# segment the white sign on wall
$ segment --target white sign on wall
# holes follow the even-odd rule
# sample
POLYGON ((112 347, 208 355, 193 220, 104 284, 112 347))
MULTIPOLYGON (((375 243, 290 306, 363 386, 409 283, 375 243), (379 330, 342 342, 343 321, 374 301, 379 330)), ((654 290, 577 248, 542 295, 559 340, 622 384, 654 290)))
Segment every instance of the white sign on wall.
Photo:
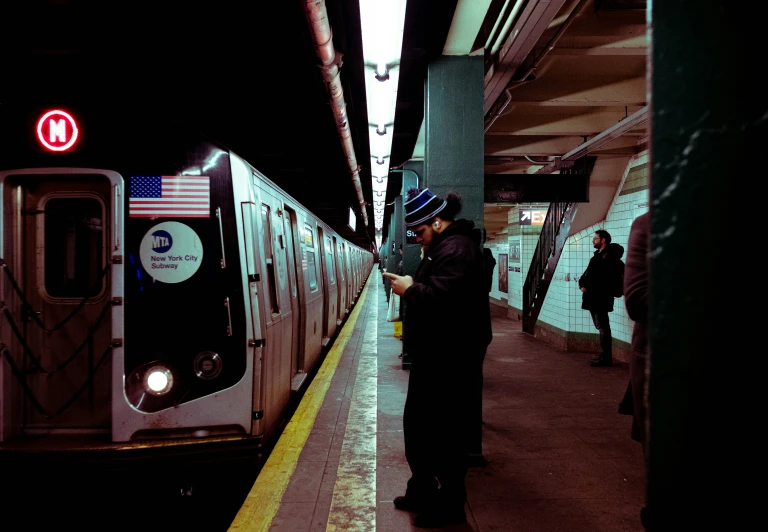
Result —
POLYGON ((519 210, 519 221, 520 225, 543 225, 546 218, 547 210, 519 210))

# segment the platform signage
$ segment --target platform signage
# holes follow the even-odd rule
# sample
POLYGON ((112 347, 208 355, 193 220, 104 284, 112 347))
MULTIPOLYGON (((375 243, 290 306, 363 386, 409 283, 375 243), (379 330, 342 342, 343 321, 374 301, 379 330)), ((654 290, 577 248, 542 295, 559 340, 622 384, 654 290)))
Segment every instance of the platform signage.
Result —
POLYGON ((539 226, 543 225, 546 218, 547 210, 519 210, 519 221, 520 225, 534 225, 539 226))

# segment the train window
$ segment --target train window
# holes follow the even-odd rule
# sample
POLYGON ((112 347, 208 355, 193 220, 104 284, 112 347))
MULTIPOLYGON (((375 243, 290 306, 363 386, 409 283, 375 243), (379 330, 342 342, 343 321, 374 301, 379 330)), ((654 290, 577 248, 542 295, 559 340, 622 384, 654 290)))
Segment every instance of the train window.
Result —
POLYGON ((338 255, 340 263, 340 266, 339 271, 341 280, 344 281, 345 279, 343 263, 343 258, 342 260, 343 255, 342 246, 339 242, 338 247, 338 255))
POLYGON ((305 224, 304 229, 304 243, 309 246, 314 248, 313 231, 310 225, 309 224, 305 224))
POLYGON ((317 291, 317 281, 316 268, 315 255, 314 251, 306 250, 306 256, 308 268, 309 282, 310 291, 317 291))
POLYGON ((79 197, 53 197, 46 202, 44 208, 44 237, 45 255, 44 266, 45 292, 52 298, 92 297, 102 293, 105 277, 101 276, 104 268, 104 214, 101 202, 95 198, 79 197))
POLYGON ((274 264, 273 258, 270 210, 269 206, 262 204, 262 224, 264 232, 264 248, 265 260, 267 271, 267 277, 268 287, 271 303, 271 310, 274 315, 280 313, 276 283, 274 264))
POLYGON ((333 251, 332 243, 330 238, 327 238, 327 244, 326 251, 327 257, 326 264, 328 265, 329 279, 331 284, 335 283, 335 266, 333 260, 333 254, 332 249, 333 251))

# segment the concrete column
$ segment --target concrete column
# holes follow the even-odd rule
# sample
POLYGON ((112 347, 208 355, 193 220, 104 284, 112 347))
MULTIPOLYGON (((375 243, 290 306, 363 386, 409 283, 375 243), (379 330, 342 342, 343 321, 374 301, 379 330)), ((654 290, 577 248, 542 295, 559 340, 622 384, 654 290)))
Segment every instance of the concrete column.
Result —
MULTIPOLYGON (((758 465, 764 457, 764 439, 749 432, 760 432, 765 418, 764 373, 751 366, 759 356, 760 335, 765 319, 760 310, 765 300, 758 292, 763 281, 751 259, 762 246, 761 223, 749 223, 750 213, 763 215, 762 196, 757 189, 762 166, 760 150, 747 150, 747 144, 766 138, 765 95, 750 99, 745 73, 748 36, 756 36, 742 5, 718 0, 649 1, 651 48, 648 72, 651 98, 650 257, 650 375, 647 388, 650 419, 647 498, 650 530, 747 530, 762 519, 764 503, 761 490, 754 488, 746 476, 761 478, 758 465), (736 203, 734 192, 738 186, 742 198, 736 203), (753 244, 744 245, 747 234, 753 244)), ((754 66, 750 73, 755 90, 762 90, 754 66)))
POLYGON ((425 99, 425 144, 424 185, 443 199, 450 191, 462 196, 463 208, 459 216, 474 221, 476 227, 482 228, 484 224, 483 208, 484 194, 484 169, 483 56, 443 56, 432 62, 428 68, 425 99))
MULTIPOLYGON (((413 237, 409 239, 408 234, 408 229, 405 227, 404 220, 405 213, 403 208, 400 212, 404 254, 403 255, 405 275, 409 275, 414 276, 417 268, 420 262, 420 245, 416 243, 413 237)), ((421 175, 423 172, 423 161, 416 161, 410 160, 403 164, 403 169, 394 171, 402 173, 402 184, 401 193, 399 197, 402 203, 406 201, 408 189, 414 187, 419 189, 422 179, 421 175)), ((401 369, 410 369, 411 361, 411 356, 407 351, 405 342, 403 342, 401 369)), ((407 311, 405 300, 401 300, 401 315, 404 315, 407 311)), ((403 324, 403 335, 406 335, 405 330, 406 324, 404 319, 403 324)))

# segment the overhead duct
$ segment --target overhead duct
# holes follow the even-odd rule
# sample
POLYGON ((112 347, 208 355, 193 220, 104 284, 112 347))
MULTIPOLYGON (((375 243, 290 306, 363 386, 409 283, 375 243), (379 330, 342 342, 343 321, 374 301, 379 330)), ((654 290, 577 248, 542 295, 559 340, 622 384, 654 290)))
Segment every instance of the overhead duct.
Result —
POLYGON ((320 59, 322 76, 328 90, 331 108, 333 112, 338 132, 347 161, 353 184, 356 192, 361 214, 364 224, 368 228, 368 219, 365 202, 360 179, 359 167, 356 157, 351 132, 349 127, 345 101, 340 77, 341 57, 336 54, 332 39, 332 33, 324 0, 306 0, 304 7, 318 58, 320 59))

